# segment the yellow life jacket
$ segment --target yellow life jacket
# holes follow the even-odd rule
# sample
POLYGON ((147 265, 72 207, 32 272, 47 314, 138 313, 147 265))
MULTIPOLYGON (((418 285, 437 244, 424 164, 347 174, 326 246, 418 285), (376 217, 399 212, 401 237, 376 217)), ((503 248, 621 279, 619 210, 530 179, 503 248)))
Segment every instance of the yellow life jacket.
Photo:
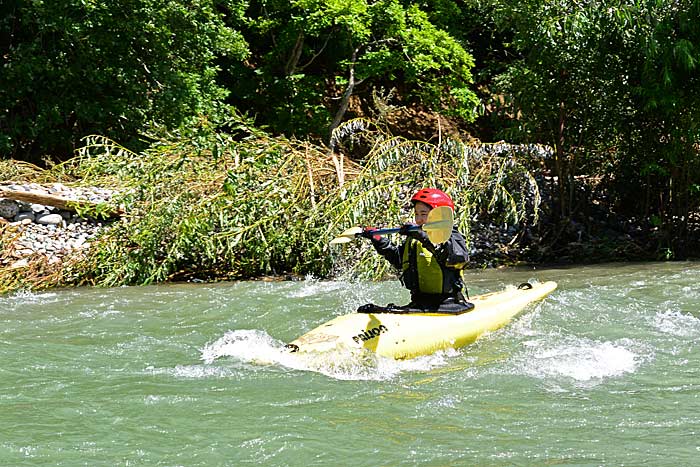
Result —
MULTIPOLYGON (((409 237, 403 251, 402 260, 402 271, 404 276, 411 282, 415 281, 415 277, 409 277, 417 274, 417 286, 419 292, 431 294, 442 294, 448 292, 444 290, 444 276, 443 269, 433 254, 418 241, 409 237), (408 271, 411 267, 411 256, 415 256, 415 271, 408 271)), ((405 284, 410 290, 414 284, 405 284)))

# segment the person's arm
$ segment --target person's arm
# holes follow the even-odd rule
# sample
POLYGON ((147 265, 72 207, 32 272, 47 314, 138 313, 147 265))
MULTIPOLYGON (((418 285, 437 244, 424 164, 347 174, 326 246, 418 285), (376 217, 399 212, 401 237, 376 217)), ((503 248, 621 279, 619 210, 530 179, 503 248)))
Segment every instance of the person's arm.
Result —
POLYGON ((402 269, 400 248, 395 245, 386 237, 377 237, 371 237, 372 244, 377 252, 387 260, 393 266, 399 270, 402 269))
POLYGON ((451 235, 447 242, 440 245, 436 246, 436 255, 438 259, 444 266, 456 269, 463 269, 468 261, 469 257, 465 238, 455 227, 452 231, 451 235))
POLYGON ((427 233, 421 229, 414 229, 415 224, 404 224, 399 232, 401 234, 406 235, 420 242, 426 248, 430 251, 442 266, 457 269, 463 269, 468 261, 468 254, 465 237, 453 226, 450 238, 445 242, 441 244, 435 245, 431 242, 427 233))

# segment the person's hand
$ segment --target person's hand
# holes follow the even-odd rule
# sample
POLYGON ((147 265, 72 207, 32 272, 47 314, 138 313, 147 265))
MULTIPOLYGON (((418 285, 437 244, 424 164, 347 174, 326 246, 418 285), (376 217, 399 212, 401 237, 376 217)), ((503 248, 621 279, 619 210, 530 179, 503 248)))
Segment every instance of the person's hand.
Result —
POLYGON ((399 232, 397 232, 401 235, 410 236, 415 232, 419 230, 419 226, 417 224, 413 223, 406 223, 401 226, 399 232))
POLYGON ((374 235, 373 231, 378 230, 373 227, 367 226, 363 228, 362 232, 358 235, 361 237, 366 238, 373 240, 379 240, 381 237, 378 235, 374 235))
POLYGON ((422 243, 430 240, 426 232, 416 224, 412 223, 408 223, 403 225, 402 225, 399 231, 399 234, 408 236, 417 240, 422 243))

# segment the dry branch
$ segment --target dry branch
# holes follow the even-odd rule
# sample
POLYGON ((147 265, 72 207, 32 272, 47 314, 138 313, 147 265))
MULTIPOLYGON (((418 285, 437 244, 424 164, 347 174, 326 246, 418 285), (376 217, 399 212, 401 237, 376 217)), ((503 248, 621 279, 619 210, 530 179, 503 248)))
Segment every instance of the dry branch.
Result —
MULTIPOLYGON (((87 200, 77 200, 49 194, 23 191, 4 188, 0 188, 0 198, 10 199, 14 200, 51 206, 64 210, 75 212, 78 210, 85 209, 97 208, 99 203, 95 203, 87 200)), ((104 213, 110 217, 120 216, 124 214, 123 210, 118 208, 111 208, 104 213)))

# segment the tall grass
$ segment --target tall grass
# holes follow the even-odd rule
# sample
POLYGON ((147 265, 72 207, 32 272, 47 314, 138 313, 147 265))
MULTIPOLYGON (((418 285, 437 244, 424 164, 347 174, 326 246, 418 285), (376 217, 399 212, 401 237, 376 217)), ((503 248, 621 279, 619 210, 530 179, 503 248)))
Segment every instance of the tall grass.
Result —
MULTIPOLYGON (((455 202, 457 226, 469 241, 472 224, 476 222, 511 224, 517 227, 538 222, 541 199, 538 184, 528 168, 538 159, 549 156, 551 149, 539 145, 515 146, 503 143, 485 144, 464 143, 450 138, 435 142, 415 141, 389 135, 366 120, 361 119, 348 122, 336 129, 331 142, 332 146, 359 144, 370 148, 363 159, 361 172, 340 189, 328 209, 331 228, 338 231, 351 225, 395 225, 412 220, 412 210, 408 201, 414 192, 427 186, 439 188, 449 194, 455 202)), ((375 278, 388 272, 388 262, 379 259, 370 248, 349 248, 349 252, 358 258, 351 272, 375 278)))
POLYGON ((193 279, 210 280, 244 278, 286 274, 314 275, 320 277, 344 273, 379 278, 390 272, 366 242, 358 241, 340 247, 327 244, 337 233, 352 225, 396 225, 411 220, 408 199, 419 187, 432 186, 445 190, 455 201, 460 229, 468 236, 471 224, 484 218, 516 224, 537 222, 539 188, 527 169, 527 162, 544 148, 516 148, 506 145, 471 145, 448 139, 437 142, 412 141, 387 134, 368 121, 356 120, 337 127, 330 147, 268 135, 237 120, 227 132, 163 133, 154 136, 150 148, 142 153, 133 152, 104 137, 90 136, 74 158, 49 170, 55 179, 75 180, 84 185, 106 186, 119 190, 114 202, 124 207, 126 214, 94 242, 89 254, 62 276, 64 283, 110 286, 193 279), (353 161, 341 153, 362 147, 367 149, 353 161))

